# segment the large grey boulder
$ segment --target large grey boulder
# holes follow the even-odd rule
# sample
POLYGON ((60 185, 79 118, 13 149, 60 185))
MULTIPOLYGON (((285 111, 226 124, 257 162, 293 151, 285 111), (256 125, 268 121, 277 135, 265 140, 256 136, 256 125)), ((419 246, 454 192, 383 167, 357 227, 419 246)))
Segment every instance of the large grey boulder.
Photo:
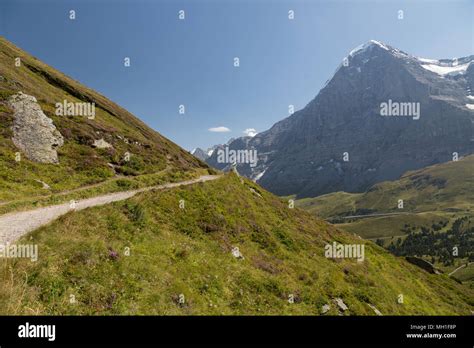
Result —
POLYGON ((64 144, 64 140, 62 135, 56 128, 52 120, 45 115, 35 97, 20 92, 10 97, 8 102, 14 113, 14 120, 12 129, 14 135, 12 139, 16 147, 22 151, 26 156, 30 160, 41 163, 59 163, 56 149, 64 144))

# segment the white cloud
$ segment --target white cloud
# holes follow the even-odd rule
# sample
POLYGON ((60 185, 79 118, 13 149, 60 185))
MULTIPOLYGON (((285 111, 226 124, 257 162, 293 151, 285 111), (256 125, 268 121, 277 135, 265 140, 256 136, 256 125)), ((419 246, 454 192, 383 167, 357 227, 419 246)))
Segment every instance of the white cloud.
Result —
POLYGON ((257 133, 256 129, 252 128, 248 128, 243 131, 243 133, 247 136, 254 137, 257 133))
POLYGON ((230 132, 230 129, 226 127, 222 126, 218 126, 220 127, 214 127, 207 129, 211 132, 230 132))

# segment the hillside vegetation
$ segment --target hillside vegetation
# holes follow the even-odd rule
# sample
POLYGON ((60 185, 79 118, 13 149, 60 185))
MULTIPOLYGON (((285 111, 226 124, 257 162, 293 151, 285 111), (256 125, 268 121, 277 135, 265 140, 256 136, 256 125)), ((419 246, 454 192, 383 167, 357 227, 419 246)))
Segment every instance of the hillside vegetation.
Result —
MULTIPOLYGON (((399 180, 377 184, 366 192, 354 194, 339 192, 318 197, 299 200, 295 204, 315 215, 335 223, 338 227, 366 238, 376 241, 398 255, 414 255, 426 258, 448 272, 474 259, 474 154, 459 160, 445 163, 406 173, 399 180), (459 248, 460 252, 458 256, 453 256, 453 247, 459 248), (403 200, 403 208, 398 208, 398 199, 403 200), (397 215, 376 215, 385 213, 397 215)), ((467 267, 460 280, 468 282, 473 280, 466 275, 472 274, 467 267)))
POLYGON ((324 195, 314 198, 307 198, 296 201, 298 206, 322 218, 335 218, 354 215, 362 215, 378 213, 389 213, 452 212, 472 212, 474 208, 474 154, 455 161, 448 162, 405 173, 399 180, 384 182, 374 185, 366 193, 354 193, 338 192, 324 195), (403 200, 403 209, 398 208, 399 199, 403 200))
POLYGON ((330 304, 328 315, 375 315, 369 303, 386 315, 419 314, 470 314, 473 304, 473 293, 445 275, 430 274, 394 256, 375 244, 339 230, 299 209, 291 209, 279 199, 250 181, 243 181, 233 173, 215 181, 162 191, 144 193, 122 202, 71 213, 23 238, 20 242, 38 244, 40 257, 36 263, 23 259, 0 261, 0 306, 2 314, 239 314, 298 314, 319 315, 323 305, 330 304), (359 263, 354 259, 329 259, 324 256, 324 246, 334 241, 351 244, 365 243, 365 260, 359 263), (336 298, 342 299, 349 309, 343 312, 332 302, 336 298), (232 252, 236 247, 243 258, 237 258, 232 252), (403 295, 403 303, 398 303, 399 295, 403 295), (292 295, 295 303, 288 301, 292 295))
MULTIPOLYGON (((117 314, 202 315, 207 314, 268 315, 275 314, 376 315, 375 308, 385 315, 421 314, 470 315, 473 309, 473 292, 444 274, 431 274, 391 254, 376 244, 344 231, 299 209, 294 209, 256 184, 232 173, 210 182, 143 192, 127 200, 70 212, 17 240, 13 246, 37 245, 39 254, 36 261, 25 258, 0 257, 0 315, 108 315, 117 314), (364 259, 359 262, 354 258, 325 258, 325 246, 334 242, 365 247, 364 259)), ((128 112, 104 97, 42 63, 0 37, 0 214, 17 211, 124 190, 182 180, 212 172, 207 166, 147 126, 128 112), (64 145, 57 148, 59 164, 36 163, 24 157, 20 161, 15 160, 18 149, 12 141, 12 124, 19 112, 11 110, 11 96, 22 91, 42 120, 50 118, 64 138, 64 145), (96 117, 56 116, 55 104, 63 101, 96 103, 96 117), (108 148, 96 148, 93 143, 99 140, 113 146, 108 148), (38 111, 36 102, 30 96, 34 96, 47 117, 38 111), (123 158, 126 152, 132 154, 128 161, 123 158), (13 65, 19 56, 22 65, 13 65)), ((429 185, 445 185, 424 176, 412 181, 415 191, 426 185, 426 198, 434 194, 429 185)), ((458 209, 470 209, 469 189, 460 190, 458 209)), ((360 204, 350 195, 340 194, 352 210, 360 204)), ((393 188, 385 197, 389 208, 398 192, 393 188)), ((8 235, 13 227, 3 223, 1 233, 8 235)), ((407 194, 407 208, 419 202, 407 194)), ((365 209, 374 209, 377 201, 372 201, 365 209)), ((337 208, 336 201, 326 206, 337 208)), ((467 267, 460 276, 470 273, 467 267)), ((380 200, 380 192, 372 198, 380 200)))
MULTIPOLYGON (((185 178, 184 173, 194 176, 194 171, 207 171, 208 166, 150 128, 137 118, 103 96, 41 62, 0 36, 0 204, 5 204, 24 199, 38 198, 98 183, 104 183, 111 179, 119 177, 127 179, 146 175, 148 183, 155 184, 176 179, 185 178), (64 145, 58 148, 59 164, 42 164, 31 161, 23 154, 20 161, 15 161, 15 154, 19 151, 12 141, 13 110, 8 105, 9 98, 20 91, 36 98, 43 112, 53 120, 54 124, 64 138, 64 145), (95 119, 79 116, 56 116, 55 103, 63 103, 64 99, 69 102, 95 103, 95 119), (94 140, 103 139, 113 147, 105 149, 93 147, 94 140), (128 151, 131 160, 125 161, 124 157, 128 151), (16 58, 20 58, 20 66, 15 66, 16 58), (42 182, 46 183, 50 188, 44 190, 42 182), (157 175, 158 179, 153 181, 153 175, 157 175)), ((125 184, 115 183, 105 186, 105 191, 121 190, 125 184)))

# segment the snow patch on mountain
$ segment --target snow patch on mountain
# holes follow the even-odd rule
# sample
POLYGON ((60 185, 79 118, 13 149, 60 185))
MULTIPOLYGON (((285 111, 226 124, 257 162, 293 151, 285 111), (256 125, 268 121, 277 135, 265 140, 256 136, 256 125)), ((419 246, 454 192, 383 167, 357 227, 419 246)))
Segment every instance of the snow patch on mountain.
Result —
POLYGON ((424 63, 434 64, 438 64, 440 62, 437 60, 433 59, 429 59, 425 58, 417 57, 418 60, 424 63))
POLYGON ((441 76, 450 75, 464 74, 466 71, 470 63, 471 62, 464 64, 454 66, 450 66, 440 65, 439 62, 436 64, 421 64, 421 68, 422 67, 427 70, 431 71, 441 76))
POLYGON ((256 175, 253 180, 255 182, 259 181, 258 180, 262 178, 265 173, 267 169, 264 170, 256 175))
POLYGON ((247 136, 253 137, 258 134, 256 130, 257 129, 252 128, 248 128, 244 130, 243 133, 247 136))

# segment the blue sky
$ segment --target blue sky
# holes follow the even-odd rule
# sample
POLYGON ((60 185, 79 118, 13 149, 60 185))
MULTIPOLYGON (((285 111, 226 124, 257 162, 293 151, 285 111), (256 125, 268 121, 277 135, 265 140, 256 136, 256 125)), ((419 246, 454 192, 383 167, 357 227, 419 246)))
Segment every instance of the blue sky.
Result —
POLYGON ((197 146, 206 147, 242 135, 247 127, 262 131, 288 115, 288 105, 293 104, 297 110, 304 107, 317 93, 351 49, 371 39, 382 41, 417 56, 432 58, 451 58, 474 54, 474 0, 340 1, 216 0, 116 0, 14 0, 0 0, 0 34, 48 64, 101 93, 126 108, 165 136, 189 150, 197 146), (232 131, 225 133, 209 132, 208 128, 225 126, 232 131), (123 63, 124 57, 131 57, 131 66, 126 68, 123 63), (185 9, 186 20, 178 20, 178 12, 185 9), (178 111, 180 103, 186 106, 186 114, 180 115, 178 111), (76 20, 69 20, 70 9, 76 10, 76 20), (240 57, 240 67, 234 68, 234 57, 240 57), (295 12, 294 20, 288 20, 288 10, 295 12), (398 20, 398 10, 404 10, 404 19, 398 20))

